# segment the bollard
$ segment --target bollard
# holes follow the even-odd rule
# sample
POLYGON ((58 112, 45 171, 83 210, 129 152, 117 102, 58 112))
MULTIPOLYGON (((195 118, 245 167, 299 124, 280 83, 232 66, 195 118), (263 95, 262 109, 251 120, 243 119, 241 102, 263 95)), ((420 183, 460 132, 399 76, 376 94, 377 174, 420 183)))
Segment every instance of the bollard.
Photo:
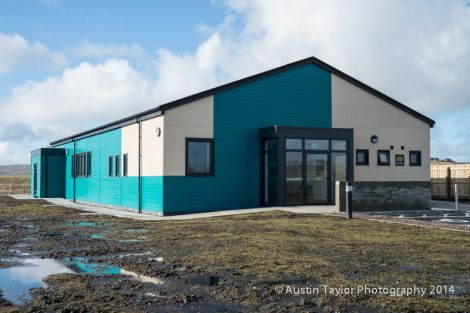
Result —
POLYGON ((346 204, 346 217, 347 219, 351 219, 352 217, 352 182, 346 182, 345 190, 346 194, 345 200, 346 204))
POLYGON ((455 198, 455 209, 457 213, 459 209, 458 196, 458 184, 456 183, 454 187, 455 189, 454 188, 455 198))

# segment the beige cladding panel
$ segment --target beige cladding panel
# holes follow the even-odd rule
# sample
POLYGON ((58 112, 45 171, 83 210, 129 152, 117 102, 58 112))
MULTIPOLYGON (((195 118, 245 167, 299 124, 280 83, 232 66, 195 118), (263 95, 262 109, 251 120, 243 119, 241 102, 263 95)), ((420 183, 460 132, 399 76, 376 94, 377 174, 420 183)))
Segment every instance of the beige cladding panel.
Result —
POLYGON ((165 116, 164 171, 165 175, 181 176, 185 176, 185 138, 213 138, 213 95, 172 109, 165 112, 165 116))
POLYGON ((429 181, 429 163, 430 133, 428 124, 382 100, 375 96, 332 74, 332 94, 333 128, 354 128, 354 143, 355 149, 369 149, 369 166, 354 166, 354 178, 358 181, 429 181), (377 150, 390 150, 391 166, 377 166, 377 150), (418 167, 409 166, 409 150, 420 150, 422 154, 422 166, 418 167), (395 166, 395 154, 405 154, 405 166, 395 166), (380 141, 376 144, 372 144, 369 138, 373 135, 377 135, 380 141))
MULTIPOLYGON (((128 155, 128 176, 138 176, 138 158, 139 136, 139 128, 137 123, 122 127, 121 145, 122 153, 128 155)), ((122 168, 120 173, 123 173, 122 168)))
POLYGON ((142 176, 163 176, 163 150, 165 133, 164 130, 164 124, 165 116, 160 116, 141 122, 142 132, 142 176))

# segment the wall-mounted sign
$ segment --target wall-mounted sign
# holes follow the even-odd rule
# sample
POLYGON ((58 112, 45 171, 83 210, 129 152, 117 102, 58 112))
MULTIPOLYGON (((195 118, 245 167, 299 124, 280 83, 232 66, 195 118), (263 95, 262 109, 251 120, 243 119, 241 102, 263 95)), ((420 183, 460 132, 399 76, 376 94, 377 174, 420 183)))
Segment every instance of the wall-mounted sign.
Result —
POLYGON ((403 154, 398 154, 396 155, 395 156, 395 166, 404 166, 405 160, 405 158, 403 154))
POLYGON ((378 136, 374 135, 370 137, 370 139, 373 144, 376 144, 378 141, 378 136))

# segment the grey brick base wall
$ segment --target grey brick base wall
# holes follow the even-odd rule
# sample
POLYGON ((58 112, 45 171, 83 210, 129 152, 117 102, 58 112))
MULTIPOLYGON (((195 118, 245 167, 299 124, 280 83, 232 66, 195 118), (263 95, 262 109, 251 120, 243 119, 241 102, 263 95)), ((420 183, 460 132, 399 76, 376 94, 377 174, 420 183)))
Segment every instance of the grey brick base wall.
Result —
MULTIPOLYGON (((363 182, 352 182, 353 188, 352 199, 353 211, 373 211, 396 210, 422 210, 431 208, 431 185, 429 181, 411 181, 389 182, 365 181, 363 182)), ((336 207, 341 211, 345 211, 345 182, 336 182, 336 207)))

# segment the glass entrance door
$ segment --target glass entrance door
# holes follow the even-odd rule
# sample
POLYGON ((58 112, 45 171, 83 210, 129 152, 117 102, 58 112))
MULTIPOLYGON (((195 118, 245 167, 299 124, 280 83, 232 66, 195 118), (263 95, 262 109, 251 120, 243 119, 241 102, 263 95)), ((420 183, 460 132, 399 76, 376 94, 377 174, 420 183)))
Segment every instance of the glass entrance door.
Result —
POLYGON ((328 153, 311 153, 307 152, 305 155, 306 162, 305 173, 304 172, 305 180, 305 204, 328 203, 328 153))

